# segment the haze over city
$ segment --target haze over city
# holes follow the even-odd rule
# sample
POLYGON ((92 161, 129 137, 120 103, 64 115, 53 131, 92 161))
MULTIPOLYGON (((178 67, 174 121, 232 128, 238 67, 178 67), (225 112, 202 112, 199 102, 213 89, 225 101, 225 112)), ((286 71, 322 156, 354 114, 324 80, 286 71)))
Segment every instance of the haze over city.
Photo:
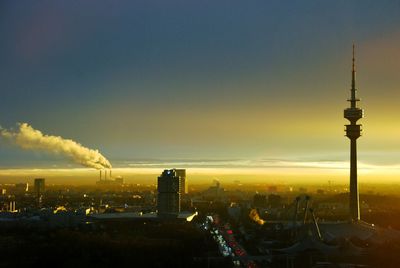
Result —
MULTIPOLYGON (((210 177, 226 174, 262 175, 284 179, 315 180, 335 179, 345 183, 348 172, 348 142, 344 137, 342 112, 349 94, 351 45, 356 44, 357 70, 357 84, 362 93, 362 105, 368 109, 362 122, 367 130, 359 143, 359 165, 361 181, 372 182, 377 179, 393 181, 400 175, 399 108, 397 104, 400 61, 398 50, 400 39, 399 3, 393 0, 377 4, 372 1, 336 1, 312 2, 296 1, 288 5, 279 1, 245 4, 238 1, 213 1, 197 2, 167 1, 125 2, 121 4, 103 1, 87 1, 83 3, 43 1, 39 2, 2 2, 0 10, 1 19, 0 30, 3 40, 0 45, 1 63, 2 104, 0 108, 0 120, 2 128, 17 129, 17 123, 27 123, 46 134, 71 139, 89 148, 98 149, 120 172, 126 174, 159 173, 151 167, 182 166, 210 177)), ((43 176, 54 176, 63 182, 80 183, 79 178, 65 180, 64 170, 95 177, 96 173, 62 157, 44 152, 22 150, 1 139, 1 178, 13 176, 36 176, 38 168, 43 176)))

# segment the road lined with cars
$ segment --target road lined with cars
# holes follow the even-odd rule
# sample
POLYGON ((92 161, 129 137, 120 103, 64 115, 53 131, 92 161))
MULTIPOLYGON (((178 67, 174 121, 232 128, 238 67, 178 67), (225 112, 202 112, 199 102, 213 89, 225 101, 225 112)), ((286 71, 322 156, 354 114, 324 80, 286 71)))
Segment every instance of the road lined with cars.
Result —
POLYGON ((206 223, 214 239, 218 244, 221 254, 225 257, 231 257, 233 262, 234 266, 250 268, 254 268, 258 267, 257 265, 251 258, 246 251, 238 242, 235 237, 235 234, 230 225, 229 222, 225 222, 216 214, 211 216, 207 216, 207 221, 206 223))

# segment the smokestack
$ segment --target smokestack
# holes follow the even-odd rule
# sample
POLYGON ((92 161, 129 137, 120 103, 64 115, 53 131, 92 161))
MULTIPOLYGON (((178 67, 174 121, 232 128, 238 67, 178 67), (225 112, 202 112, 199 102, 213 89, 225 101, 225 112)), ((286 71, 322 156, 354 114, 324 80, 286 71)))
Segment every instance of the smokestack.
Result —
POLYGON ((104 180, 105 179, 106 182, 107 178, 107 172, 108 171, 104 170, 105 176, 104 180))
POLYGON ((110 176, 109 176, 111 180, 112 176, 112 172, 110 168, 110 176))
POLYGON ((102 170, 100 170, 100 175, 99 179, 101 182, 102 178, 102 170))

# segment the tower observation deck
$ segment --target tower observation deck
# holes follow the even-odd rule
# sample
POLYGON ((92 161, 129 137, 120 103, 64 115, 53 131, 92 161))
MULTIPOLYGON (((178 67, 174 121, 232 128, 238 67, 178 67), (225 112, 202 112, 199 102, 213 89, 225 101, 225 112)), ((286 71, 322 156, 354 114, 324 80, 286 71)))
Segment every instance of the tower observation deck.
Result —
POLYGON ((346 135, 350 140, 350 205, 350 216, 353 221, 357 221, 360 220, 359 196, 357 174, 357 145, 356 141, 361 135, 361 124, 357 124, 358 120, 364 117, 364 113, 363 109, 357 107, 357 104, 360 100, 356 96, 357 88, 356 90, 355 81, 356 74, 355 67, 355 48, 353 43, 352 71, 351 94, 350 99, 347 100, 350 102, 350 107, 344 110, 344 118, 349 120, 350 124, 346 125, 346 135))

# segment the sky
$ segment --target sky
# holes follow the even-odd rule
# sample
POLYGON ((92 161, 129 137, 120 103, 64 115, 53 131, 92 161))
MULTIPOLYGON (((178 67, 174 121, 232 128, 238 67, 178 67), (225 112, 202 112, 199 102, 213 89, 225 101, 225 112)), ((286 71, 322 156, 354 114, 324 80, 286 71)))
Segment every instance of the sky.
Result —
MULTIPOLYGON (((298 173, 315 176, 346 178, 348 170, 349 142, 344 136, 343 109, 348 106, 351 72, 351 48, 354 41, 356 47, 357 85, 361 108, 365 108, 365 118, 360 121, 363 125, 363 135, 358 141, 361 174, 369 174, 370 180, 382 177, 396 178, 400 173, 400 125, 398 101, 400 97, 400 1, 176 1, 115 1, 89 0, 85 1, 1 1, 0 6, 0 91, 0 125, 5 129, 15 128, 17 123, 25 122, 47 134, 61 136, 98 150, 117 168, 137 171, 149 167, 162 168, 181 166, 188 168, 208 168, 208 173, 231 172, 275 174, 294 176, 298 173)), ((34 173, 33 169, 73 169, 81 167, 59 156, 37 151, 25 151, 0 139, 0 179, 14 174, 21 176, 17 171, 24 168, 24 177, 34 173)))

